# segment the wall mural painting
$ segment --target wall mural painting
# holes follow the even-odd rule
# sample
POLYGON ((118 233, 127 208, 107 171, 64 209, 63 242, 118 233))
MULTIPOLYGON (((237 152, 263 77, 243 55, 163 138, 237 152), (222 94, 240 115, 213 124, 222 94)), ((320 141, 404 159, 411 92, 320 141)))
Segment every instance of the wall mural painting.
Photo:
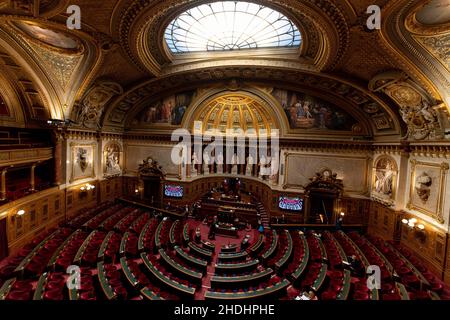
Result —
POLYGON ((307 94, 280 89, 274 89, 272 93, 275 98, 279 101, 286 114, 292 129, 311 129, 328 130, 351 131, 353 126, 357 123, 347 112, 321 99, 307 95, 307 94))
POLYGON ((194 91, 188 91, 190 92, 185 92, 168 96, 152 103, 140 113, 134 123, 144 124, 156 124, 173 125, 177 126, 181 124, 186 111, 193 99, 194 91))
POLYGON ((411 170, 409 202, 407 205, 408 209, 413 209, 428 215, 435 219, 440 223, 444 223, 443 210, 443 206, 445 194, 445 181, 447 172, 449 168, 449 164, 445 162, 439 163, 431 163, 411 160, 411 170))

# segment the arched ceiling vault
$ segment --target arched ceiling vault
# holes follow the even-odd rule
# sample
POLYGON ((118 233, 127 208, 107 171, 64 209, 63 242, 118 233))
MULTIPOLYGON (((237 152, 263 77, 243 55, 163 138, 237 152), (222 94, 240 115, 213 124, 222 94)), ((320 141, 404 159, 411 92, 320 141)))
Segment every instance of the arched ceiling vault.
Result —
POLYGON ((146 82, 131 89, 113 102, 105 113, 103 125, 104 129, 122 131, 124 127, 134 116, 145 108, 153 101, 172 92, 199 88, 214 84, 219 87, 226 88, 231 80, 239 78, 240 85, 244 87, 253 82, 262 83, 266 86, 280 86, 294 90, 298 90, 314 96, 320 97, 344 107, 363 118, 367 119, 372 132, 376 136, 389 136, 401 134, 401 126, 398 114, 390 108, 387 102, 357 84, 344 81, 338 78, 316 73, 307 73, 296 70, 265 68, 260 66, 243 68, 227 66, 229 67, 207 68, 168 76, 146 82), (374 114, 373 109, 377 110, 374 114))
POLYGON ((420 130, 414 127, 419 119, 424 122, 421 106, 435 114, 426 126, 440 129, 440 134, 424 135, 429 139, 449 137, 443 134, 450 126, 448 118, 450 76, 447 56, 449 23, 425 24, 418 21, 415 15, 427 4, 432 4, 436 0, 361 0, 247 0, 279 11, 295 23, 302 33, 303 43, 300 49, 274 49, 250 52, 174 55, 168 49, 164 41, 164 31, 173 18, 185 10, 210 1, 201 0, 107 0, 96 3, 93 11, 91 0, 72 0, 69 4, 80 5, 82 12, 82 31, 68 31, 65 25, 67 1, 30 1, 12 0, 0 6, 0 39, 3 49, 0 58, 10 56, 18 67, 6 66, 21 82, 15 86, 24 90, 28 105, 42 105, 54 117, 76 119, 80 117, 80 108, 95 95, 102 93, 104 99, 95 114, 101 122, 87 129, 123 130, 129 112, 137 110, 164 92, 202 86, 206 83, 225 83, 233 79, 242 79, 243 83, 258 82, 267 85, 278 83, 318 94, 325 92, 344 105, 352 105, 356 113, 377 103, 385 118, 365 114, 376 137, 404 136, 404 129, 408 125, 408 132, 420 130), (32 21, 46 27, 66 33, 80 40, 86 48, 85 64, 78 69, 69 90, 62 90, 37 55, 33 55, 27 40, 22 41, 16 36, 20 33, 11 21, 32 21), (382 8, 382 30, 367 31, 367 7, 374 4, 382 8), (408 82, 410 94, 421 94, 418 106, 408 106, 396 99, 395 87, 401 87, 408 82), (381 79, 383 75, 405 74, 394 79, 381 79), (29 98, 34 91, 42 102, 36 103, 29 98))

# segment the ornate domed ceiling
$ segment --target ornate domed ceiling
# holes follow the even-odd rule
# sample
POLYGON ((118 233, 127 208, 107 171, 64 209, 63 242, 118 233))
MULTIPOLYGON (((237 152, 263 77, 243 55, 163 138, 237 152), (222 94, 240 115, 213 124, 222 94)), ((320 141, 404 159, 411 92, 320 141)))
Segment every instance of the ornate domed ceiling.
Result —
POLYGON ((293 22, 279 12, 257 4, 243 1, 219 1, 198 6, 185 11, 170 23, 165 33, 165 39, 168 46, 173 53, 183 53, 201 51, 218 51, 252 49, 276 47, 299 47, 301 42, 300 32, 293 22))
POLYGON ((206 104, 199 110, 198 115, 195 120, 193 131, 210 132, 231 135, 240 135, 244 132, 250 135, 270 135, 272 130, 279 127, 275 125, 274 119, 270 116, 261 103, 250 97, 242 94, 227 94, 216 98, 206 104))
MULTIPOLYGON (((68 1, 52 1, 28 2, 12 0, 0 6, 0 67, 14 90, 8 96, 9 101, 13 95, 31 110, 23 113, 33 121, 47 116, 76 121, 83 118, 83 109, 96 108, 96 124, 86 128, 83 121, 73 125, 86 129, 99 128, 106 131, 123 132, 130 122, 130 114, 136 115, 156 100, 171 93, 197 89, 209 85, 224 86, 234 78, 249 86, 255 84, 301 91, 309 96, 322 98, 344 109, 377 139, 390 140, 409 139, 405 132, 413 125, 409 119, 416 119, 423 108, 437 112, 429 125, 440 132, 426 137, 448 137, 450 94, 450 71, 447 51, 450 31, 443 1, 386 0, 382 4, 383 19, 380 30, 367 30, 367 6, 375 4, 369 0, 352 0, 344 1, 322 0, 313 1, 253 0, 249 3, 229 1, 219 11, 220 2, 212 0, 175 0, 153 1, 131 0, 100 1, 92 11, 92 1, 73 0, 69 4, 80 6, 82 14, 80 30, 68 30, 66 26, 68 1), (394 94, 407 81, 421 96, 422 108, 399 105, 394 94), (405 76, 389 83, 389 88, 368 85, 387 71, 399 72, 405 76), (86 107, 85 102, 96 87, 109 92, 107 102, 86 107), (223 24, 219 21, 227 16, 235 18, 231 30, 215 32, 223 24), (256 21, 268 30, 267 34, 257 32, 256 21), (250 15, 253 21, 247 25, 242 22, 250 15), (212 16, 219 22, 211 28, 212 16), (230 50, 235 48, 255 50, 230 50)), ((176 126, 171 117, 163 125, 176 126)), ((306 123, 295 121, 302 127, 306 123)))

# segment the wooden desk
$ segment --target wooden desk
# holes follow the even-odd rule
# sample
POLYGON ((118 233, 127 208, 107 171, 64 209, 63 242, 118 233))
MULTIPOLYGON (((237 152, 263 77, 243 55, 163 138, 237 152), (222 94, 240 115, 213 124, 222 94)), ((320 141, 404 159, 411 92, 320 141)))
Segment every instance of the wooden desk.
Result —
POLYGON ((264 271, 248 275, 240 276, 229 277, 225 276, 213 276, 211 279, 211 285, 214 287, 229 287, 227 286, 240 287, 254 283, 260 283, 269 279, 273 273, 273 271, 270 267, 264 270, 264 271))
POLYGON ((111 238, 114 234, 113 230, 112 232, 111 230, 106 236, 103 241, 100 247, 98 255, 98 260, 102 261, 104 260, 104 256, 109 242, 111 238))
POLYGON ((128 265, 127 261, 125 257, 122 257, 120 260, 121 267, 124 274, 128 281, 131 286, 137 288, 140 286, 143 287, 141 286, 139 281, 136 277, 131 271, 128 265))
POLYGON ((253 256, 254 256, 264 247, 264 243, 265 237, 263 234, 260 234, 257 241, 247 250, 250 251, 253 256))
POLYGON ((98 276, 99 282, 103 292, 108 300, 113 300, 117 298, 117 296, 110 285, 106 277, 106 272, 104 268, 104 263, 100 261, 97 265, 98 276))
POLYGON ((287 279, 285 279, 273 286, 268 287, 263 289, 259 289, 255 291, 244 292, 230 293, 226 293, 207 291, 205 295, 205 299, 211 300, 215 299, 224 300, 233 300, 252 299, 256 299, 267 298, 267 297, 279 294, 286 290, 290 283, 287 279))
POLYGON ((303 257, 302 261, 296 270, 292 273, 291 277, 295 283, 300 277, 301 277, 305 270, 308 264, 310 255, 308 243, 306 238, 304 235, 300 235, 303 247, 304 256, 303 257))
POLYGON ((221 253, 233 253, 237 251, 237 247, 239 247, 235 244, 231 244, 233 245, 222 246, 221 249, 221 253))
POLYGON ((166 263, 169 266, 175 271, 177 272, 184 277, 188 278, 188 279, 197 283, 201 282, 203 275, 202 273, 196 272, 185 267, 181 265, 174 260, 166 253, 164 249, 160 249, 159 252, 160 256, 166 263))
POLYGON ((169 241, 172 248, 177 244, 176 235, 175 236, 175 231, 180 223, 179 219, 178 221, 177 219, 172 225, 169 232, 169 241))
POLYGON ((196 254, 209 261, 213 260, 212 259, 212 252, 208 250, 198 247, 197 245, 192 242, 191 241, 188 245, 188 246, 192 252, 196 254))
POLYGON ((262 254, 262 260, 265 261, 269 259, 275 252, 278 245, 278 236, 275 230, 272 230, 272 241, 267 251, 262 254))
POLYGON ((287 250, 279 260, 275 262, 275 266, 276 270, 278 270, 285 266, 290 259, 292 255, 293 249, 293 243, 292 238, 289 232, 285 230, 284 232, 286 233, 287 241, 287 250))
POLYGON ((152 275, 162 283, 171 288, 177 292, 181 294, 186 295, 193 298, 193 297, 195 293, 195 288, 189 287, 185 285, 179 283, 173 280, 164 274, 155 267, 148 258, 146 253, 141 253, 141 257, 145 265, 152 275))
POLYGON ((187 253, 181 248, 177 246, 175 246, 175 250, 178 256, 188 263, 201 270, 206 271, 208 263, 208 261, 200 259, 197 258, 187 253))
POLYGON ((166 300, 163 298, 158 294, 157 294, 148 288, 146 287, 142 289, 141 289, 140 293, 145 299, 153 301, 160 300, 166 300))
POLYGON ((220 263, 215 265, 215 271, 217 272, 221 272, 225 273, 229 272, 233 272, 237 273, 242 272, 256 268, 259 263, 259 259, 257 259, 250 261, 246 262, 233 264, 234 263, 226 264, 220 264, 220 263))
POLYGON ((247 258, 248 254, 246 251, 241 251, 243 252, 235 253, 220 253, 218 257, 219 261, 223 261, 228 262, 235 261, 244 260, 247 258))

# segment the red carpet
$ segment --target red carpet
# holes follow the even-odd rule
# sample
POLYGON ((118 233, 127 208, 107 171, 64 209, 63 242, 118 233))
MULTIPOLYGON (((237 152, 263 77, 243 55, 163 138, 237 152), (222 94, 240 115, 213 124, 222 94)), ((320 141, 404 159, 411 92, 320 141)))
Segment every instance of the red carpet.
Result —
POLYGON ((198 290, 194 296, 196 300, 204 300, 204 296, 206 292, 211 286, 211 277, 214 276, 215 265, 218 259, 218 255, 220 252, 222 246, 227 245, 237 244, 239 249, 241 243, 243 239, 247 234, 250 235, 250 245, 258 238, 258 231, 254 229, 247 231, 243 230, 238 232, 238 237, 236 238, 216 235, 215 240, 208 240, 209 226, 205 225, 198 221, 191 220, 189 221, 190 229, 194 230, 198 227, 200 227, 201 234, 202 236, 202 240, 207 240, 210 242, 215 244, 216 248, 215 252, 214 252, 211 264, 208 265, 207 272, 206 276, 202 279, 202 287, 198 290))

